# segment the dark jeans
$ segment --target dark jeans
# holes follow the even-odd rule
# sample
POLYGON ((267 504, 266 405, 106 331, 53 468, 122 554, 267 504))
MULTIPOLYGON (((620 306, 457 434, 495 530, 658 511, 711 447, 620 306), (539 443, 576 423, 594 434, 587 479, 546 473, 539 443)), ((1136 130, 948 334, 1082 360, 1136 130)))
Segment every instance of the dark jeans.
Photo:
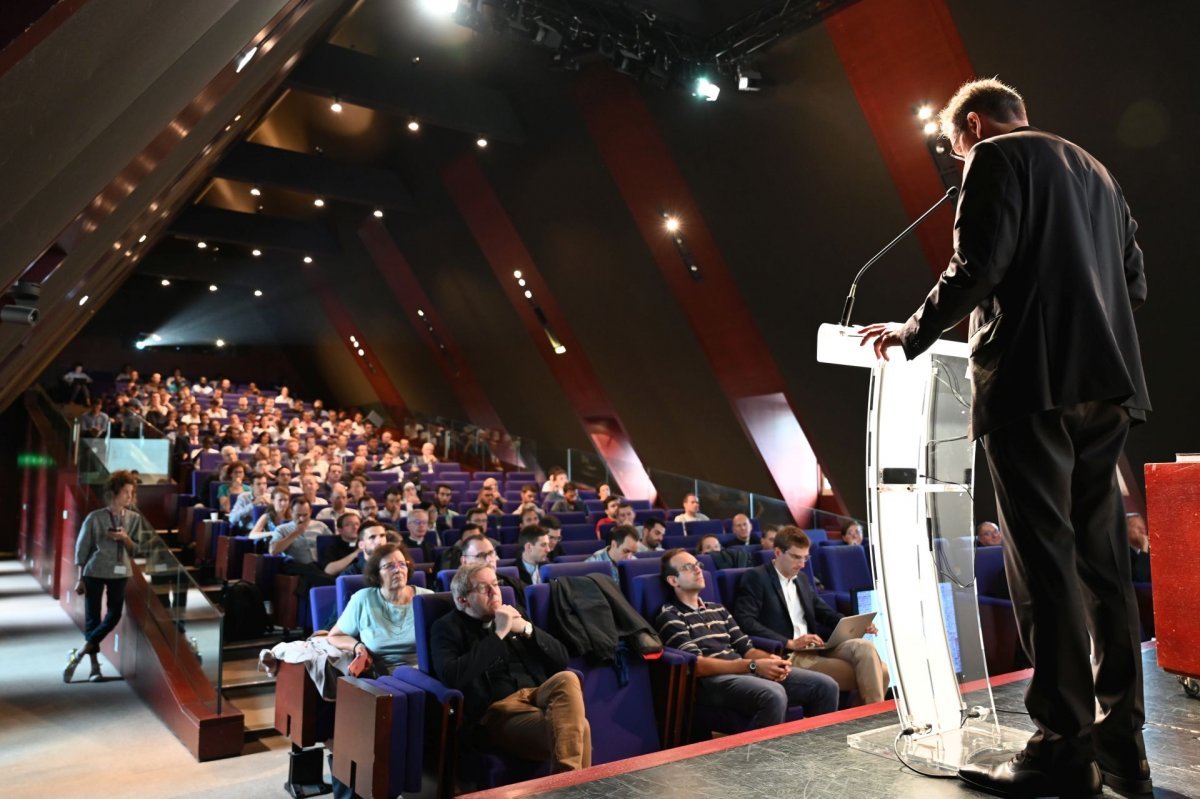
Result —
POLYGON ((1037 729, 1026 748, 1031 755, 1065 765, 1089 761, 1099 752, 1123 757, 1140 748, 1144 711, 1137 603, 1132 584, 1122 501, 1115 470, 1126 439, 1130 419, 1123 407, 1107 402, 1089 402, 1034 414, 1006 425, 983 438, 996 493, 1005 544, 1005 565, 1022 645, 1035 671, 1026 694, 1026 706, 1037 729), (1096 701, 1107 713, 1100 723, 1094 723, 1096 701), (1095 676, 1090 655, 1089 634, 1095 651, 1095 676))
POLYGON ((100 643, 116 626, 122 615, 127 578, 101 578, 84 576, 85 592, 85 637, 93 649, 98 649, 100 643), (107 592, 107 611, 101 619, 101 606, 102 596, 107 592))

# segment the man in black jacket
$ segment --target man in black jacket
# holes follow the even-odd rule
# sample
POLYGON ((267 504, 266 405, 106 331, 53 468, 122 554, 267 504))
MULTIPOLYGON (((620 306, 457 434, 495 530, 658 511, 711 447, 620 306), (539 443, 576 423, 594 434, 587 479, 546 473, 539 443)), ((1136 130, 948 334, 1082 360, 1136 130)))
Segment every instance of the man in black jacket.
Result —
MULTIPOLYGON (((816 595, 804 570, 810 555, 811 543, 804 531, 794 526, 786 526, 777 533, 774 547, 775 559, 745 573, 739 582, 733 609, 734 616, 740 627, 751 635, 781 641, 790 654, 794 666, 826 674, 836 680, 841 691, 858 690, 864 703, 882 702, 888 683, 888 672, 873 644, 862 639, 849 640, 828 652, 815 653, 805 650, 825 643, 816 630, 821 628, 831 631, 843 616, 816 595)), ((872 625, 867 632, 878 632, 872 625)))
POLYGON ((548 633, 531 625, 514 606, 504 604, 494 570, 487 565, 463 564, 450 585, 457 611, 441 617, 432 627, 432 656, 435 676, 444 683, 463 692, 466 727, 475 729, 475 742, 479 747, 530 760, 552 759, 555 773, 589 767, 592 753, 590 727, 586 719, 581 686, 576 673, 566 670, 568 654, 564 646, 548 633))
POLYGON ((1134 236, 1137 228, 1118 183, 1099 161, 1071 142, 1029 126, 1021 95, 995 79, 964 84, 940 114, 942 131, 966 166, 954 229, 954 256, 923 304, 904 325, 878 324, 863 328, 863 343, 872 342, 879 358, 898 345, 911 360, 971 312, 972 436, 982 438, 996 491, 1005 545, 1005 564, 1023 646, 1035 669, 1025 702, 1037 730, 1021 754, 993 768, 965 767, 959 775, 977 787, 1008 795, 1042 792, 1098 793, 1100 780, 1122 793, 1150 793, 1152 788, 1141 730, 1145 719, 1136 607, 1115 470, 1131 421, 1143 421, 1150 408, 1132 311, 1147 297, 1142 254, 1134 236))

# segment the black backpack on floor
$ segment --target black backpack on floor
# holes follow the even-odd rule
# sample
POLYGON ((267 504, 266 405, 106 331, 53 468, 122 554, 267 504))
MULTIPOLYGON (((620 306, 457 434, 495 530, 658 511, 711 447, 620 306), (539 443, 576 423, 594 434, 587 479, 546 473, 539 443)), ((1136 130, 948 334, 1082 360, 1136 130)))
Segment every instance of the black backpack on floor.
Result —
POLYGON ((264 637, 268 629, 267 616, 262 595, 257 585, 240 579, 226 588, 224 605, 223 636, 225 642, 248 640, 264 637))

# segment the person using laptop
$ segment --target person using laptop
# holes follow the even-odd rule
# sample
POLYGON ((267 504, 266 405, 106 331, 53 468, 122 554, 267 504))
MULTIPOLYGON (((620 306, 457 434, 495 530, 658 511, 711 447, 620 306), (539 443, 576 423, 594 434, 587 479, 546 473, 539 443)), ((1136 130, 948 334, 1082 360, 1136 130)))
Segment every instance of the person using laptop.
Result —
MULTIPOLYGON (((791 663, 797 667, 826 674, 836 681, 841 691, 857 690, 865 704, 882 701, 889 681, 888 672, 874 645, 860 637, 845 641, 834 647, 826 649, 824 640, 817 632, 818 628, 834 629, 843 616, 817 596, 804 570, 810 555, 811 543, 804 531, 794 525, 780 528, 774 540, 774 560, 745 572, 739 583, 733 609, 734 618, 745 633, 782 642, 791 654, 791 663)), ((871 623, 864 631, 873 634, 878 631, 871 623)))

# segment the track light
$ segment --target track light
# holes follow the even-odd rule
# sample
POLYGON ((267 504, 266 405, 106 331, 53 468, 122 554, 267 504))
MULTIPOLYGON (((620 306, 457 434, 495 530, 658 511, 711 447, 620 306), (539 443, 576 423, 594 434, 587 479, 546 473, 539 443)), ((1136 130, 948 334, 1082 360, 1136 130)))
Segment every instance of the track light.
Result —
POLYGON ((330 111, 334 113, 339 114, 344 110, 344 107, 336 97, 330 105, 330 111))
POLYGON ((704 76, 697 79, 695 86, 694 94, 708 102, 715 102, 718 98, 721 90, 719 86, 714 83, 704 76))
POLYGON ((928 136, 935 136, 939 131, 939 126, 937 122, 932 120, 925 123, 923 127, 923 132, 928 136))
POLYGON ((928 105, 922 105, 917 111, 917 116, 919 120, 924 121, 932 119, 933 115, 933 108, 928 105))
POLYGON ((322 208, 325 206, 325 202, 322 198, 318 197, 313 200, 313 205, 318 208, 322 208))
POLYGON ((255 289, 257 290, 254 291, 254 296, 257 297, 262 297, 264 293, 260 290, 255 289))
POLYGON ((251 251, 252 256, 256 257, 260 257, 262 255, 262 251, 260 249, 256 248, 251 251))
POLYGON ((743 66, 738 66, 736 73, 738 90, 745 92, 756 92, 761 90, 762 86, 762 76, 760 72, 743 66))
POLYGON ((171 281, 167 278, 163 278, 160 282, 162 287, 167 287, 171 285, 171 281))
POLYGON ((383 210, 379 209, 375 209, 373 212, 373 216, 378 219, 382 219, 384 216, 383 210))
POLYGON ((218 348, 223 348, 226 344, 226 342, 222 339, 218 338, 215 343, 218 348))
POLYGON ((489 143, 487 138, 480 136, 476 141, 477 147, 481 149, 486 148, 489 143))
POLYGON ((302 261, 306 264, 312 264, 314 259, 310 256, 305 255, 302 261))
POLYGON ((664 226, 667 231, 671 233, 676 233, 680 227, 680 222, 675 216, 668 216, 664 222, 664 226))
POLYGON ((196 245, 198 249, 205 249, 209 246, 208 245, 205 241, 198 241, 196 245))
POLYGON ((415 118, 413 118, 408 121, 407 126, 408 130, 412 132, 418 132, 421 128, 419 121, 415 118))
POLYGON ((565 354, 567 350, 565 346, 555 335, 547 323, 543 328, 543 329, 552 348, 554 353, 557 355, 565 354))
POLYGON ((218 291, 218 286, 215 284, 210 284, 208 288, 209 292, 214 292, 218 291))
POLYGON ((87 303, 90 298, 89 295, 84 294, 81 298, 77 304, 81 307, 87 303))
POLYGON ((261 189, 257 186, 253 186, 250 190, 250 194, 255 197, 259 197, 262 193, 261 189))

